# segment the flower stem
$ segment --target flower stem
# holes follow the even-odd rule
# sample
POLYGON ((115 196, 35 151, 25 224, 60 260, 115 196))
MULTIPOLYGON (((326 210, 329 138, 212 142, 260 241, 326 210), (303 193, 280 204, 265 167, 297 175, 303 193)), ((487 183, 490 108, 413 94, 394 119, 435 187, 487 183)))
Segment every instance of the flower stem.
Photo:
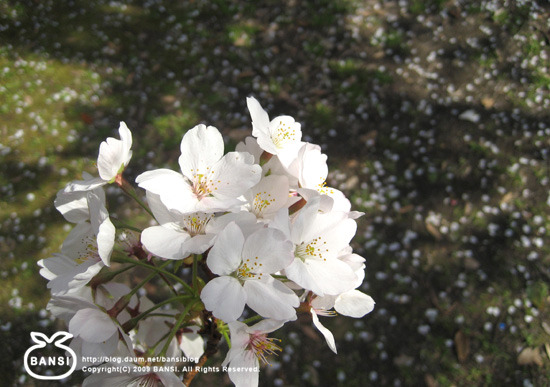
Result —
POLYGON ((206 362, 208 358, 215 354, 218 350, 218 344, 221 339, 221 335, 219 331, 217 326, 216 319, 212 318, 208 318, 205 322, 204 333, 208 333, 208 339, 206 344, 206 348, 195 367, 193 367, 191 371, 187 372, 183 380, 183 384, 188 387, 198 372, 206 362))
MULTIPOLYGON (((128 332, 134 328, 140 320, 148 316, 151 316, 151 312, 152 312, 161 307, 165 305, 173 302, 179 300, 183 300, 188 299, 192 296, 186 295, 181 295, 179 296, 173 297, 163 301, 157 304, 145 311, 127 321, 123 326, 125 332, 128 332)), ((173 315, 166 315, 169 317, 173 317, 173 315)))
POLYGON ((132 264, 113 271, 106 269, 105 268, 93 277, 88 283, 88 284, 92 289, 96 289, 100 285, 111 281, 115 277, 120 274, 134 267, 134 265, 132 264))
POLYGON ((243 323, 248 324, 254 322, 255 322, 262 319, 263 317, 259 315, 258 315, 251 317, 242 321, 243 323))
POLYGON ((119 174, 116 179, 115 182, 126 194, 132 198, 144 209, 154 218, 154 215, 147 205, 140 199, 134 187, 128 183, 128 181, 122 177, 123 176, 119 174))
POLYGON ((150 274, 136 286, 127 294, 119 298, 113 307, 107 311, 107 314, 113 318, 115 318, 121 311, 125 309, 128 304, 135 293, 148 282, 159 273, 154 272, 150 274))
POLYGON ((127 224, 123 222, 116 218, 112 217, 110 219, 116 228, 126 229, 134 231, 140 233, 142 232, 142 230, 133 226, 127 224))
POLYGON ((188 303, 185 308, 181 313, 167 338, 166 342, 159 355, 161 357, 165 356, 171 341, 174 337, 185 319, 189 315, 189 311, 196 305, 199 300, 195 300, 188 303))
MULTIPOLYGON (((158 274, 176 296, 178 295, 178 293, 166 276, 163 273, 159 272, 158 274)), ((153 261, 150 262, 152 266, 156 267, 153 261)))
POLYGON ((192 274, 192 286, 195 291, 197 291, 197 276, 199 256, 197 254, 193 254, 192 274))
MULTIPOLYGON (((156 273, 152 273, 148 276, 140 283, 135 287, 133 288, 129 294, 133 296, 137 291, 153 278, 159 273, 154 272, 156 273)), ((162 269, 170 263, 169 261, 164 262, 159 268, 160 269, 162 269)))
POLYGON ((182 279, 176 275, 159 267, 152 266, 152 265, 142 261, 135 260, 131 258, 123 256, 118 256, 111 259, 116 262, 130 263, 150 269, 163 274, 168 277, 171 278, 181 284, 186 290, 190 294, 196 295, 194 289, 190 286, 182 279))
POLYGON ((283 275, 281 275, 271 274, 272 277, 276 279, 283 281, 281 282, 289 281, 287 277, 283 275))

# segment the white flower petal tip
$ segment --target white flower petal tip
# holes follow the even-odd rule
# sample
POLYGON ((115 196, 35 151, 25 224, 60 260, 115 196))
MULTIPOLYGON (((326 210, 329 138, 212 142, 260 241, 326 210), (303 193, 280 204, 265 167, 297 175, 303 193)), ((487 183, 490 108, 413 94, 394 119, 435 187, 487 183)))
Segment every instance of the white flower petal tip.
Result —
POLYGON ((295 121, 293 117, 284 115, 276 117, 270 121, 267 112, 263 109, 258 101, 253 97, 247 97, 247 106, 251 115, 253 128, 252 135, 257 138, 258 145, 265 151, 274 155, 281 155, 284 159, 292 158, 297 154, 301 145, 301 140, 302 134, 301 129, 301 125, 295 121))
POLYGON ((132 156, 131 145, 132 147, 132 136, 130 131, 124 122, 121 122, 119 128, 120 140, 110 137, 100 144, 99 153, 97 161, 98 171, 101 179, 107 182, 113 182, 116 177, 128 164, 132 156))
POLYGON ((375 303, 371 296, 365 294, 357 290, 353 290, 340 294, 336 299, 334 309, 340 314, 355 318, 360 318, 371 312, 375 308, 375 303))

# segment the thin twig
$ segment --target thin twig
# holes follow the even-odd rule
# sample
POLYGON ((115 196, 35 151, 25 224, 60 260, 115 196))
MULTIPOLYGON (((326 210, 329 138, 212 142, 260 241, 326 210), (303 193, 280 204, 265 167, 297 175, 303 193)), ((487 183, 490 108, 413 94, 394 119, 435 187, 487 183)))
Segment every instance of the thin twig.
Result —
POLYGON ((208 317, 204 319, 206 324, 203 330, 208 334, 208 338, 205 351, 199 360, 195 367, 193 367, 191 371, 187 372, 184 377, 183 382, 185 386, 189 387, 193 379, 199 371, 205 364, 209 357, 213 356, 218 350, 218 345, 222 337, 219 331, 218 331, 216 322, 213 317, 208 317))

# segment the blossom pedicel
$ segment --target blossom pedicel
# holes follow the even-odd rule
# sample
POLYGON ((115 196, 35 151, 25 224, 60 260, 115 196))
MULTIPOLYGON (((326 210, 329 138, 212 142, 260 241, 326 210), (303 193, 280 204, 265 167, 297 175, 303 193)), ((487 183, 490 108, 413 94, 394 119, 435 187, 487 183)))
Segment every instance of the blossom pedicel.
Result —
POLYGON ((145 197, 123 178, 123 173, 131 158, 132 133, 122 121, 119 128, 120 139, 109 138, 101 144, 97 163, 99 178, 84 173, 84 180, 71 182, 56 195, 55 206, 67 220, 75 225, 57 254, 38 263, 53 295, 47 310, 65 322, 74 338, 69 346, 77 354, 79 370, 97 370, 84 380, 84 386, 141 382, 153 385, 188 386, 224 338, 231 346, 222 367, 236 386, 258 386, 260 366, 282 349, 269 334, 297 318, 297 312, 309 316, 326 340, 330 349, 336 353, 335 341, 331 332, 320 323, 319 316, 345 315, 359 319, 372 310, 375 304, 371 297, 357 290, 364 278, 364 259, 353 252, 349 244, 356 231, 356 219, 363 214, 351 210, 350 202, 343 193, 326 185, 328 166, 319 146, 301 141, 301 126, 290 116, 269 117, 256 99, 249 97, 247 103, 252 120, 252 135, 236 146, 236 151, 224 154, 223 138, 217 128, 200 124, 186 132, 181 142, 180 170, 159 169, 143 172, 135 181, 145 192, 145 197), (116 184, 142 207, 151 218, 147 228, 111 220, 106 205, 104 187, 108 184, 116 184), (155 304, 145 296, 144 285, 153 280, 166 289, 164 299, 155 304), (140 267, 140 274, 129 288, 122 274, 140 267), (100 372, 102 368, 130 370, 125 372, 100 372))

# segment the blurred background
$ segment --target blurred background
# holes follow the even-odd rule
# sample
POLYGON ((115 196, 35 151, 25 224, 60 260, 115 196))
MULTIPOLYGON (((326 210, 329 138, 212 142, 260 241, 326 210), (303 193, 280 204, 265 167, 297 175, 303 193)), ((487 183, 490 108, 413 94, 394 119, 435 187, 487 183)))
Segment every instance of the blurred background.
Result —
MULTIPOLYGON (((314 1, 168 1, 0 0, 0 343, 0 372, 4 385, 41 385, 27 376, 21 363, 33 329, 46 333, 64 328, 44 311, 50 295, 35 263, 57 251, 71 228, 52 205, 57 191, 86 171, 97 175, 95 164, 100 141, 117 134, 118 121, 126 121, 134 136, 134 156, 125 174, 129 181, 146 169, 177 166, 181 136, 198 122, 216 126, 227 138, 226 151, 252 132, 245 97, 255 96, 272 117, 287 113, 301 123, 305 140, 320 144, 329 157, 329 184, 345 191, 356 210, 365 212, 352 247, 366 259, 366 279, 361 289, 377 301, 375 311, 359 320, 343 317, 321 319, 334 332, 339 354, 334 355, 310 322, 287 324, 280 334, 283 350, 260 374, 260 384, 277 386, 456 385, 547 385, 550 377, 550 213, 549 208, 550 158, 550 7, 546 1, 401 0, 397 1, 322 0, 314 1)), ((116 189, 109 189, 109 212, 122 217, 132 217, 135 211, 116 189)), ((223 375, 199 375, 193 384, 202 385, 230 381, 223 375)), ((217 366, 226 355, 224 347, 210 363, 217 366)), ((76 373, 66 385, 78 384, 81 376, 76 373)))

